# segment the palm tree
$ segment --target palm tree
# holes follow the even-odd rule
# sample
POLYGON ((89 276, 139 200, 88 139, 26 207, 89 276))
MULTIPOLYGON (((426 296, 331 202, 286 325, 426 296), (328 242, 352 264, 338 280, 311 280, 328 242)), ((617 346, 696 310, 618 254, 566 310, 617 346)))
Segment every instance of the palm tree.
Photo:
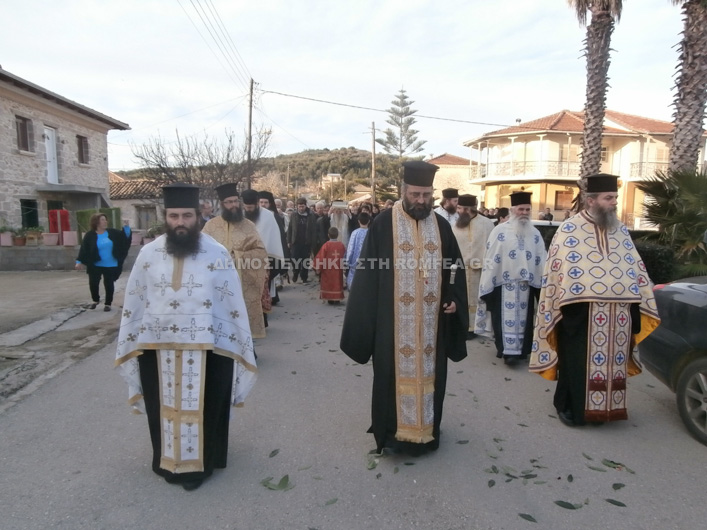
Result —
POLYGON ((704 206, 707 202, 707 174, 697 172, 693 169, 662 172, 657 172, 656 176, 636 184, 637 188, 646 193, 645 208, 645 218, 659 229, 655 236, 659 242, 673 249, 678 259, 683 265, 682 276, 702 275, 707 274, 707 254, 704 239, 707 228, 707 211, 704 206))
POLYGON ((568 0, 568 4, 575 9, 579 23, 587 28, 584 53, 587 61, 587 73, 586 96, 584 114, 584 130, 582 140, 582 153, 580 169, 580 187, 584 189, 586 177, 600 172, 603 125, 606 105, 606 95, 608 84, 608 71, 610 63, 610 44, 615 22, 619 20, 622 12, 622 0, 568 0), (586 27, 588 13, 591 13, 591 23, 586 27))
POLYGON ((674 5, 682 4, 684 19, 683 39, 680 43, 680 54, 676 87, 673 140, 669 158, 669 171, 686 170, 696 170, 701 143, 707 98, 707 0, 671 0, 674 5))

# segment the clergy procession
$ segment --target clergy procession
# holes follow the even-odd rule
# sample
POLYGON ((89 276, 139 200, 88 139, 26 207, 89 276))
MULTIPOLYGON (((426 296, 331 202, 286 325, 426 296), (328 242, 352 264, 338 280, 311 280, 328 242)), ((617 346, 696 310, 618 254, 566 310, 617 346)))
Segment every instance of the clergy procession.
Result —
POLYGON ((316 205, 311 211, 303 197, 289 216, 277 209, 274 195, 226 183, 216 188, 221 215, 204 217, 199 187, 178 183, 163 187, 166 234, 142 248, 128 280, 115 363, 128 385, 129 404, 146 415, 153 449, 152 470, 169 482, 194 491, 217 469, 226 467, 231 406, 242 407, 257 378, 258 343, 267 336, 268 316, 279 304, 283 282, 308 284, 311 270, 319 280, 319 298, 330 306, 346 302, 339 348, 357 364, 372 362, 371 425, 376 454, 420 455, 439 449, 449 361, 458 363, 467 357, 468 341, 492 340, 497 357, 511 368, 529 359, 529 370, 557 383, 553 401, 559 420, 568 427, 628 419, 627 378, 642 371, 633 350, 659 323, 651 282, 626 228, 616 219, 617 176, 601 174, 590 177, 581 198, 583 210, 561 223, 547 251, 542 236, 532 223, 531 194, 520 190, 510 195, 509 221, 496 224, 479 213, 477 197, 445 188, 442 206, 432 211, 436 165, 416 160, 404 163, 401 199, 373 216, 368 209, 351 212, 344 201, 316 205))

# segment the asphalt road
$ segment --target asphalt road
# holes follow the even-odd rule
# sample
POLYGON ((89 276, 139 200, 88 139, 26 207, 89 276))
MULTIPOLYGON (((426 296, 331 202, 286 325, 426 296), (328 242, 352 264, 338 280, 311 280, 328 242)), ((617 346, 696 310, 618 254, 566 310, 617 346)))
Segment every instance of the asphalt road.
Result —
MULTIPOLYGON (((553 417, 552 384, 528 372, 525 366, 507 367, 495 359, 491 345, 477 339, 468 343, 469 358, 450 366, 440 450, 420 458, 389 456, 375 460, 368 454, 375 446, 369 427, 371 367, 355 365, 337 349, 344 307, 321 304, 314 284, 285 287, 270 320, 267 339, 257 341, 259 379, 244 408, 234 410, 231 428, 229 464, 192 493, 168 484, 151 472, 149 439, 145 417, 130 413, 125 385, 113 369, 114 343, 72 364, 57 375, 43 378, 27 396, 0 414, 0 526, 4 529, 183 529, 503 529, 538 528, 549 529, 682 529, 703 527, 707 514, 705 503, 707 448, 692 439, 680 423, 672 394, 647 373, 629 380, 629 421, 570 429, 553 417), (260 484, 270 476, 275 483, 287 474, 293 489, 275 492, 260 484), (621 469, 606 466, 602 460, 622 463, 621 469), (555 501, 570 503, 575 509, 562 508, 555 501), (521 513, 533 518, 537 524, 522 518, 521 513)), ((80 331, 85 312, 58 329, 80 331)))

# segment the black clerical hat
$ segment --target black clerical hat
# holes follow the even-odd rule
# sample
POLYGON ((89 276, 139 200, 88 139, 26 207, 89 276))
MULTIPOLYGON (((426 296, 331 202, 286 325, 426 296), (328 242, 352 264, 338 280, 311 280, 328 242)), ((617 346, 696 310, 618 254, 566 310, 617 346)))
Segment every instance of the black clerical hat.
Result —
POLYGON ((252 189, 244 190, 241 194, 241 199, 244 204, 253 205, 259 202, 258 192, 252 189))
POLYGON ((200 207, 199 200, 199 187, 185 183, 173 183, 163 187, 163 199, 165 208, 194 208, 198 209, 200 207))
POLYGON ((511 204, 513 206, 523 205, 527 204, 531 204, 531 198, 532 192, 524 192, 518 191, 510 194, 511 204))
POLYGON ((404 183, 415 186, 430 187, 433 185, 434 176, 439 167, 433 164, 422 161, 409 161, 402 164, 404 169, 403 176, 404 183))
POLYGON ((469 194, 459 195, 458 206, 473 207, 477 206, 477 200, 476 196, 469 194))
POLYGON ((618 191, 618 176, 601 173, 587 177, 587 193, 616 192, 618 191))
POLYGON ((459 190, 455 188, 446 188, 442 190, 442 196, 446 199, 454 199, 459 196, 459 190))
POLYGON ((224 184, 219 186, 214 189, 218 193, 219 200, 223 201, 230 197, 239 197, 239 193, 238 191, 237 184, 233 183, 224 184))
POLYGON ((271 207, 275 207, 275 201, 274 196, 271 192, 267 191, 258 191, 258 198, 261 199, 267 199, 269 202, 271 207))

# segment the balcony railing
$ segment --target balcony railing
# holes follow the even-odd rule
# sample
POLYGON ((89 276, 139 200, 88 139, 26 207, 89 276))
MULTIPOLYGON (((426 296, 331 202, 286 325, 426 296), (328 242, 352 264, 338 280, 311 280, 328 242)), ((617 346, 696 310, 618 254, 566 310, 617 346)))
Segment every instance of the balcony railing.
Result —
POLYGON ((666 171, 668 168, 668 162, 638 162, 636 163, 632 163, 630 167, 630 176, 633 178, 643 178, 655 176, 656 171, 666 171))
POLYGON ((579 170, 580 166, 579 162, 557 161, 547 160, 545 161, 525 161, 503 162, 484 164, 480 166, 472 166, 471 171, 471 178, 476 179, 480 178, 485 179, 490 179, 502 177, 533 177, 537 178, 558 177, 564 177, 574 179, 579 178, 579 170))

